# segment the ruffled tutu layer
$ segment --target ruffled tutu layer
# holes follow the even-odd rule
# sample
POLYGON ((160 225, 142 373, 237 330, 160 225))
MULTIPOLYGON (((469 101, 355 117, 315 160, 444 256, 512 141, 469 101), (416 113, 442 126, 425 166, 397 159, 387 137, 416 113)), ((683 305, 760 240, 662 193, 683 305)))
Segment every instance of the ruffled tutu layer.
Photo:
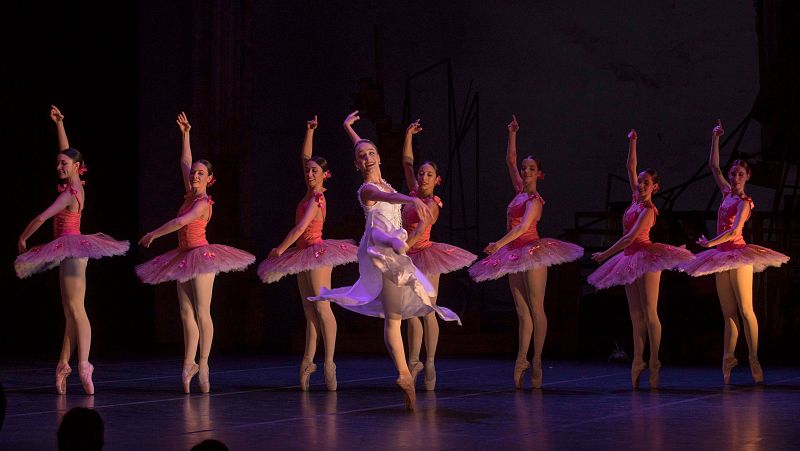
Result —
POLYGON ((33 274, 47 270, 59 265, 64 259, 75 258, 82 258, 97 259, 103 257, 123 255, 129 250, 129 241, 118 241, 109 236, 102 233, 97 233, 90 235, 66 235, 59 237, 48 243, 36 246, 17 257, 14 264, 16 273, 19 278, 25 278, 33 274))
POLYGON ((497 279, 509 274, 523 272, 536 267, 547 267, 576 260, 584 254, 584 249, 578 245, 549 238, 543 238, 529 243, 513 250, 510 245, 506 245, 493 254, 472 265, 469 270, 470 277, 477 282, 497 279))
POLYGON ((260 279, 266 283, 276 282, 285 276, 325 266, 333 267, 344 264, 356 262, 358 249, 353 240, 337 240, 329 239, 302 249, 295 247, 290 248, 277 258, 269 258, 260 263, 257 272, 260 279))
POLYGON ((142 282, 150 284, 157 284, 162 282, 171 281, 185 282, 200 274, 239 271, 244 269, 255 261, 255 256, 239 249, 219 244, 210 244, 188 249, 176 248, 135 267, 136 273, 142 282))
POLYGON ((455 271, 468 266, 477 259, 477 256, 461 248, 444 243, 432 242, 431 246, 415 252, 409 252, 408 255, 411 259, 414 265, 424 274, 443 274, 455 271))
POLYGON ((726 251, 721 251, 717 249, 710 249, 695 255, 695 259, 685 264, 677 268, 695 277, 725 271, 747 265, 753 265, 753 272, 760 272, 771 266, 778 267, 790 260, 789 256, 758 245, 748 244, 740 248, 726 251))
POLYGON ((694 256, 691 252, 682 247, 677 247, 660 243, 652 243, 629 256, 621 252, 612 257, 604 263, 587 278, 588 282, 598 289, 603 289, 618 285, 627 285, 632 283, 647 272, 655 272, 673 269, 692 260, 694 256))

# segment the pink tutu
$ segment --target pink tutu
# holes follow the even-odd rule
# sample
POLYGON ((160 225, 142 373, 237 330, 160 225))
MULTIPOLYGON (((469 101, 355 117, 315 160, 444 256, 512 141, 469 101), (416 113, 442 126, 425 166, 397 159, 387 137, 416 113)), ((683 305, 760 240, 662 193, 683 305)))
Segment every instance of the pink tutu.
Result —
POLYGON ((584 254, 584 249, 578 245, 549 238, 542 238, 513 249, 512 243, 502 247, 495 253, 472 265, 469 270, 470 277, 477 282, 497 279, 508 274, 523 272, 536 267, 547 267, 579 259, 584 254))
POLYGON ((46 244, 35 246, 17 257, 14 264, 16 273, 19 278, 25 278, 33 274, 41 272, 57 266, 65 259, 74 258, 82 258, 97 259, 103 257, 123 255, 129 250, 129 241, 118 241, 102 233, 97 233, 91 235, 71 234, 61 236, 46 244))
POLYGON ((352 240, 345 240, 327 239, 320 242, 301 249, 297 247, 291 247, 278 257, 265 259, 259 266, 257 272, 260 279, 266 283, 276 282, 285 276, 325 266, 333 267, 344 264, 356 262, 358 249, 352 240))
POLYGON ((588 282, 598 289, 603 289, 618 285, 627 285, 632 283, 647 272, 656 272, 675 268, 681 264, 691 261, 694 257, 692 253, 683 247, 677 247, 660 243, 649 243, 628 256, 625 252, 620 252, 605 262, 587 278, 588 282))
POLYGON ((468 266, 477 259, 477 256, 461 248, 447 244, 435 242, 431 242, 430 246, 416 251, 410 250, 407 255, 410 257, 414 265, 424 274, 443 274, 455 271, 468 266))
POLYGON ((760 272, 771 266, 777 267, 788 262, 790 258, 783 254, 761 246, 750 244, 731 250, 722 251, 715 248, 707 250, 695 255, 695 259, 680 266, 679 269, 695 277, 721 272, 747 265, 753 265, 753 272, 760 272))
POLYGON ((185 282, 200 274, 239 271, 244 269, 255 261, 255 256, 239 249, 219 244, 207 244, 192 248, 176 248, 135 267, 137 275, 143 283, 156 284, 163 282, 172 281, 185 282))

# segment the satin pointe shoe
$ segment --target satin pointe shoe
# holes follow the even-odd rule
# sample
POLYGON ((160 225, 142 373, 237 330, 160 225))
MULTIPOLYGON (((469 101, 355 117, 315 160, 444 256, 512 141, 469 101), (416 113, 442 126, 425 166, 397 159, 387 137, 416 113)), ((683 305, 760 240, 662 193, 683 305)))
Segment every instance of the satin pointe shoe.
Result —
POLYGON ((418 360, 409 361, 409 369, 414 385, 416 386, 417 377, 424 368, 424 365, 418 360))
POLYGON ((200 392, 205 394, 210 392, 210 370, 208 365, 203 365, 198 367, 198 384, 200 392))
POLYGON ((310 379, 311 374, 317 370, 317 366, 313 363, 304 359, 301 363, 299 375, 300 390, 305 391, 309 391, 310 379))
POLYGON ((532 388, 536 389, 540 389, 542 385, 542 380, 543 376, 542 373, 541 360, 535 360, 535 358, 532 362, 531 380, 532 388))
POLYGON ((661 365, 660 361, 651 361, 649 365, 649 383, 651 389, 655 389, 659 388, 660 382, 660 371, 661 365))
POLYGON ((763 370, 757 357, 751 357, 749 360, 751 372, 754 382, 757 384, 763 383, 764 377, 763 370))
POLYGON ((738 362, 736 358, 731 356, 727 358, 723 358, 722 367, 723 379, 723 383, 726 385, 730 384, 731 373, 732 369, 738 365, 738 362))
POLYGON ((84 392, 88 395, 94 395, 94 386, 92 378, 94 368, 92 364, 88 362, 79 362, 79 374, 81 382, 84 392))
POLYGON ((515 362, 514 373, 514 381, 516 389, 521 389, 524 384, 524 376, 525 372, 529 369, 530 363, 526 360, 518 360, 515 362))
POLYGON ((61 395, 66 394, 67 382, 67 377, 71 374, 72 370, 68 363, 59 363, 56 369, 55 382, 56 392, 61 395))
POLYGON ((436 386, 436 372, 435 367, 432 361, 425 366, 424 371, 424 384, 425 390, 430 391, 434 391, 436 386))
POLYGON ((328 391, 336 391, 337 389, 336 365, 332 362, 324 364, 324 374, 325 384, 328 391))
POLYGON ((633 389, 638 389, 640 384, 640 379, 642 372, 648 367, 644 362, 640 360, 638 361, 634 360, 632 364, 631 371, 631 383, 633 389))
POLYGON ((184 364, 181 377, 182 379, 183 391, 186 395, 190 393, 190 387, 192 378, 197 374, 199 370, 199 366, 193 363, 191 364, 184 364))
POLYGON ((403 391, 405 399, 405 404, 406 410, 411 411, 415 411, 416 398, 414 382, 413 378, 409 375, 403 375, 398 377, 396 383, 401 390, 403 391))

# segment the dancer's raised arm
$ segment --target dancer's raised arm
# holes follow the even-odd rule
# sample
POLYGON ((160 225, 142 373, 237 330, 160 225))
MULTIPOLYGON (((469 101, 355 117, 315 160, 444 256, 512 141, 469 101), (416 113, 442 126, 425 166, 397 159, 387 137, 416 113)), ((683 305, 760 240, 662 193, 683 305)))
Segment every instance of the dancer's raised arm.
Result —
POLYGON ((27 248, 26 243, 27 239, 31 236, 41 227, 44 222, 69 206, 72 202, 74 198, 73 194, 67 189, 58 196, 51 206, 50 206, 43 212, 34 218, 28 225, 19 237, 18 244, 18 249, 19 253, 25 252, 27 248))
POLYGON ((541 217, 543 208, 542 202, 538 199, 534 199, 527 202, 526 208, 520 223, 508 231, 501 239, 486 246, 484 252, 488 254, 492 254, 507 244, 515 240, 530 228, 534 220, 538 221, 541 217))
POLYGON ((408 126, 406 131, 402 156, 402 162, 406 181, 409 192, 416 191, 418 190, 418 183, 415 176, 414 169, 414 157, 412 144, 414 135, 422 131, 422 127, 419 118, 408 126))
POLYGON ((518 170, 517 164, 516 141, 516 136, 519 126, 515 115, 512 115, 512 120, 508 125, 508 136, 506 162, 510 177, 513 185, 516 192, 520 192, 524 189, 524 184, 518 170))
POLYGON ((301 150, 301 165, 304 172, 306 169, 306 162, 312 158, 313 152, 313 138, 314 132, 318 125, 317 115, 314 115, 314 118, 306 122, 306 131, 303 143, 301 150))
POLYGON ((160 237, 176 231, 192 222, 202 218, 204 214, 208 211, 208 202, 196 201, 189 211, 167 222, 158 228, 146 234, 140 239, 139 243, 145 247, 149 247, 153 240, 160 237))
POLYGON ((353 145, 357 144, 362 138, 356 133, 352 127, 352 125, 360 119, 358 109, 349 114, 345 119, 343 123, 343 126, 345 130, 353 145))
POLYGON ((193 160, 190 144, 190 132, 191 126, 185 113, 181 112, 177 117, 176 121, 179 127, 182 137, 182 143, 180 161, 181 171, 184 183, 184 186, 187 193, 191 192, 190 173, 193 160))
POLYGON ((602 252, 593 253, 592 260, 601 263, 610 257, 623 250, 631 244, 636 236, 640 234, 642 230, 652 225, 655 221, 655 210, 652 208, 645 208, 639 215, 635 224, 631 229, 609 248, 602 252))
POLYGON ((633 129, 631 129, 627 136, 629 140, 627 164, 626 165, 629 183, 632 193, 636 193, 638 189, 637 155, 637 143, 638 137, 637 132, 633 129))
POLYGON ((721 171, 719 161, 719 143, 720 137, 725 133, 720 119, 718 119, 717 124, 712 131, 712 142, 709 157, 709 168, 714 179, 719 189, 723 192, 730 189, 730 185, 721 171))
POLYGON ((62 151, 70 147, 63 122, 64 116, 60 111, 55 105, 51 105, 50 116, 54 122, 56 126, 58 141, 59 151, 62 151))

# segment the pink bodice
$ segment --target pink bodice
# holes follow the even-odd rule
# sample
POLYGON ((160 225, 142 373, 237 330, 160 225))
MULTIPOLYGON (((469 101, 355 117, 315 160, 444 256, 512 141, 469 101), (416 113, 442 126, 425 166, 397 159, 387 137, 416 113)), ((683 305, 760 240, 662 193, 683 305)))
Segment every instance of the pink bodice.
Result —
POLYGON ((306 200, 301 200, 297 207, 295 218, 296 224, 300 222, 307 208, 309 202, 315 202, 322 210, 322 219, 319 219, 315 216, 295 243, 298 248, 303 249, 323 241, 322 236, 323 225, 326 215, 326 203, 323 193, 316 193, 310 198, 306 200))
MULTIPOLYGON (((733 194, 727 189, 723 194, 723 200, 718 210, 717 229, 717 235, 721 234, 730 230, 734 227, 734 223, 739 206, 741 202, 749 202, 751 210, 755 206, 751 198, 747 196, 740 197, 733 194)), ((727 251, 739 248, 744 247, 746 244, 741 233, 738 233, 734 238, 717 246, 717 249, 721 251, 727 251)), ((743 220, 748 220, 749 216, 743 220)))
MULTIPOLYGON (((519 225, 522 221, 526 208, 528 202, 537 199, 544 205, 544 199, 537 193, 528 193, 520 192, 511 201, 507 208, 507 232, 519 225)), ((534 220, 526 231, 511 243, 511 248, 515 249, 523 246, 531 242, 539 239, 537 228, 537 220, 534 220)))
MULTIPOLYGON (((410 236, 416 230, 420 221, 416 208, 413 204, 408 204, 403 208, 402 217, 403 227, 410 236)), ((419 237, 413 246, 407 252, 414 252, 429 248, 433 244, 430 240, 430 235, 433 224, 429 224, 419 237)), ((436 194, 429 197, 421 198, 424 202, 428 203, 433 200, 441 209, 443 204, 440 198, 436 194)), ((408 196, 417 197, 416 191, 411 191, 408 196)))
POLYGON ((635 225, 639 217, 646 209, 651 208, 654 210, 654 218, 651 224, 645 225, 636 236, 634 236, 632 242, 625 248, 624 255, 631 255, 643 248, 651 244, 649 236, 650 229, 655 225, 655 218, 658 214, 658 211, 652 202, 640 202, 635 195, 634 200, 624 213, 623 218, 623 234, 627 234, 635 225))
POLYGON ((178 216, 185 214, 190 210, 195 202, 202 201, 206 201, 209 205, 208 217, 196 219, 185 226, 178 230, 179 246, 182 249, 189 249, 210 244, 206 239, 206 227, 210 219, 212 212, 212 208, 213 202, 210 196, 204 196, 195 198, 191 203, 185 203, 178 213, 178 216))
POLYGON ((77 189, 69 188, 71 194, 74 195, 78 202, 80 211, 78 212, 74 212, 70 211, 66 208, 56 214, 53 221, 54 229, 54 237, 56 238, 67 235, 80 235, 80 225, 82 205, 77 195, 77 189))

